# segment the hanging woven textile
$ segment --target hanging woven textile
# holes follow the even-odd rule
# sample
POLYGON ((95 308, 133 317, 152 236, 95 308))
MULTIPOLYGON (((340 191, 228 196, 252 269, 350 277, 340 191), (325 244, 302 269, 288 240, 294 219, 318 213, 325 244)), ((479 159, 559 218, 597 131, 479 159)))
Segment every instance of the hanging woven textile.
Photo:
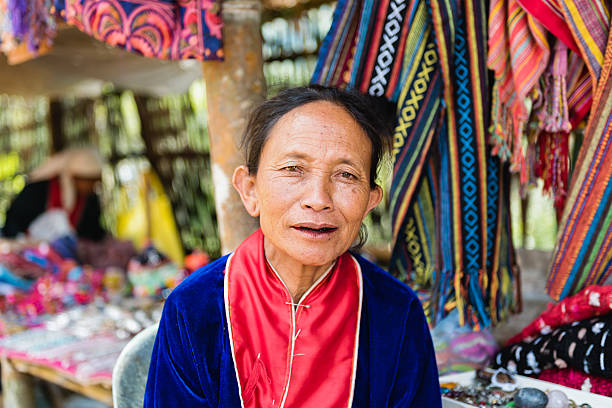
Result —
POLYGON ((495 73, 492 110, 493 122, 493 152, 503 160, 511 162, 511 170, 520 174, 521 186, 534 185, 537 177, 543 180, 543 190, 553 196, 558 219, 560 219, 567 197, 572 168, 571 158, 577 150, 572 151, 571 146, 579 147, 583 122, 591 108, 592 94, 601 66, 607 33, 608 11, 602 2, 582 0, 575 1, 559 0, 492 0, 489 17, 489 56, 488 65, 495 73))
POLYGON ((56 17, 97 39, 111 45, 148 57, 177 60, 186 59, 223 60, 222 40, 221 0, 200 1, 194 0, 13 0, 0 0, 0 7, 6 7, 7 12, 2 15, 0 28, 2 51, 7 52, 17 47, 21 43, 27 44, 29 51, 35 56, 43 46, 50 47, 55 34, 55 24, 47 23, 56 17))
POLYGON ((512 170, 520 173, 521 183, 527 183, 528 176, 523 143, 523 136, 534 100, 540 92, 538 80, 547 67, 550 52, 544 29, 540 24, 522 9, 517 0, 493 0, 490 5, 489 24, 489 44, 488 67, 494 71, 495 81, 493 92, 493 128, 492 141, 494 148, 494 153, 504 160, 509 160, 512 165, 512 170))
POLYGON ((394 245, 390 269, 393 273, 416 289, 422 300, 430 322, 434 324, 454 308, 458 309, 460 322, 483 328, 499 321, 519 306, 518 277, 510 235, 508 207, 509 191, 507 167, 489 153, 488 138, 490 91, 486 69, 486 12, 483 1, 415 1, 339 0, 331 28, 322 46, 312 82, 326 85, 355 88, 376 96, 383 96, 396 103, 396 123, 392 152, 394 167, 390 196, 394 245))
POLYGON ((610 31, 604 60, 601 65, 600 75, 593 99, 593 106, 572 180, 568 198, 559 229, 553 260, 547 283, 547 291, 554 299, 562 299, 575 293, 586 286, 602 283, 612 272, 612 165, 612 103, 612 31, 610 31))

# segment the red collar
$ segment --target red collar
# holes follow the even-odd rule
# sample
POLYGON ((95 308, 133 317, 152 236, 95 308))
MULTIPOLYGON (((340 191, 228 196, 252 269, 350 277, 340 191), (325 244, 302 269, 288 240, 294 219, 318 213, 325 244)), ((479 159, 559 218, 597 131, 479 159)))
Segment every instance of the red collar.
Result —
POLYGON ((303 408, 336 407, 351 407, 356 371, 358 342, 362 295, 361 269, 356 261, 348 252, 341 256, 334 267, 318 280, 294 309, 290 293, 278 275, 267 264, 264 253, 262 231, 258 230, 243 242, 228 261, 225 272, 225 305, 229 329, 230 341, 243 407, 299 407, 303 408))

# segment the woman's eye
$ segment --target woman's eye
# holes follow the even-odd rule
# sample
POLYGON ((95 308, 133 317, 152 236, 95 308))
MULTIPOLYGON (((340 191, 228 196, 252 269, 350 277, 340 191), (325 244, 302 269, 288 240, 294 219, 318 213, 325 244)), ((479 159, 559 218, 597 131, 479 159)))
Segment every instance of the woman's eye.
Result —
POLYGON ((300 167, 298 166, 287 166, 282 169, 289 172, 298 172, 300 171, 300 167))
POLYGON ((341 177, 350 180, 356 180, 357 178, 354 174, 345 171, 340 173, 341 177))

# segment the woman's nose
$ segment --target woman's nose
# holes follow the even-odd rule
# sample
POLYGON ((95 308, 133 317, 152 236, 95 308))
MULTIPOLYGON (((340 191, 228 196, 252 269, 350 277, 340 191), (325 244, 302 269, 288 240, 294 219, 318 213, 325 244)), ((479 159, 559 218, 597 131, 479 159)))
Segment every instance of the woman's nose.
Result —
POLYGON ((333 209, 333 201, 331 195, 331 182, 325 177, 311 177, 305 188, 301 204, 302 208, 311 209, 315 211, 321 211, 333 209))

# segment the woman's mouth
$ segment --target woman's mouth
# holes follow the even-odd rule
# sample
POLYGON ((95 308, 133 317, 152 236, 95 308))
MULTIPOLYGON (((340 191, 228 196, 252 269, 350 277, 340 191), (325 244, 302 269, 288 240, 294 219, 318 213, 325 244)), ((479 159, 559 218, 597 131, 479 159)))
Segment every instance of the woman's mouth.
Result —
POLYGON ((293 227, 295 230, 299 231, 307 236, 311 238, 323 238, 328 237, 339 228, 333 226, 323 225, 325 226, 307 225, 298 225, 293 227))

